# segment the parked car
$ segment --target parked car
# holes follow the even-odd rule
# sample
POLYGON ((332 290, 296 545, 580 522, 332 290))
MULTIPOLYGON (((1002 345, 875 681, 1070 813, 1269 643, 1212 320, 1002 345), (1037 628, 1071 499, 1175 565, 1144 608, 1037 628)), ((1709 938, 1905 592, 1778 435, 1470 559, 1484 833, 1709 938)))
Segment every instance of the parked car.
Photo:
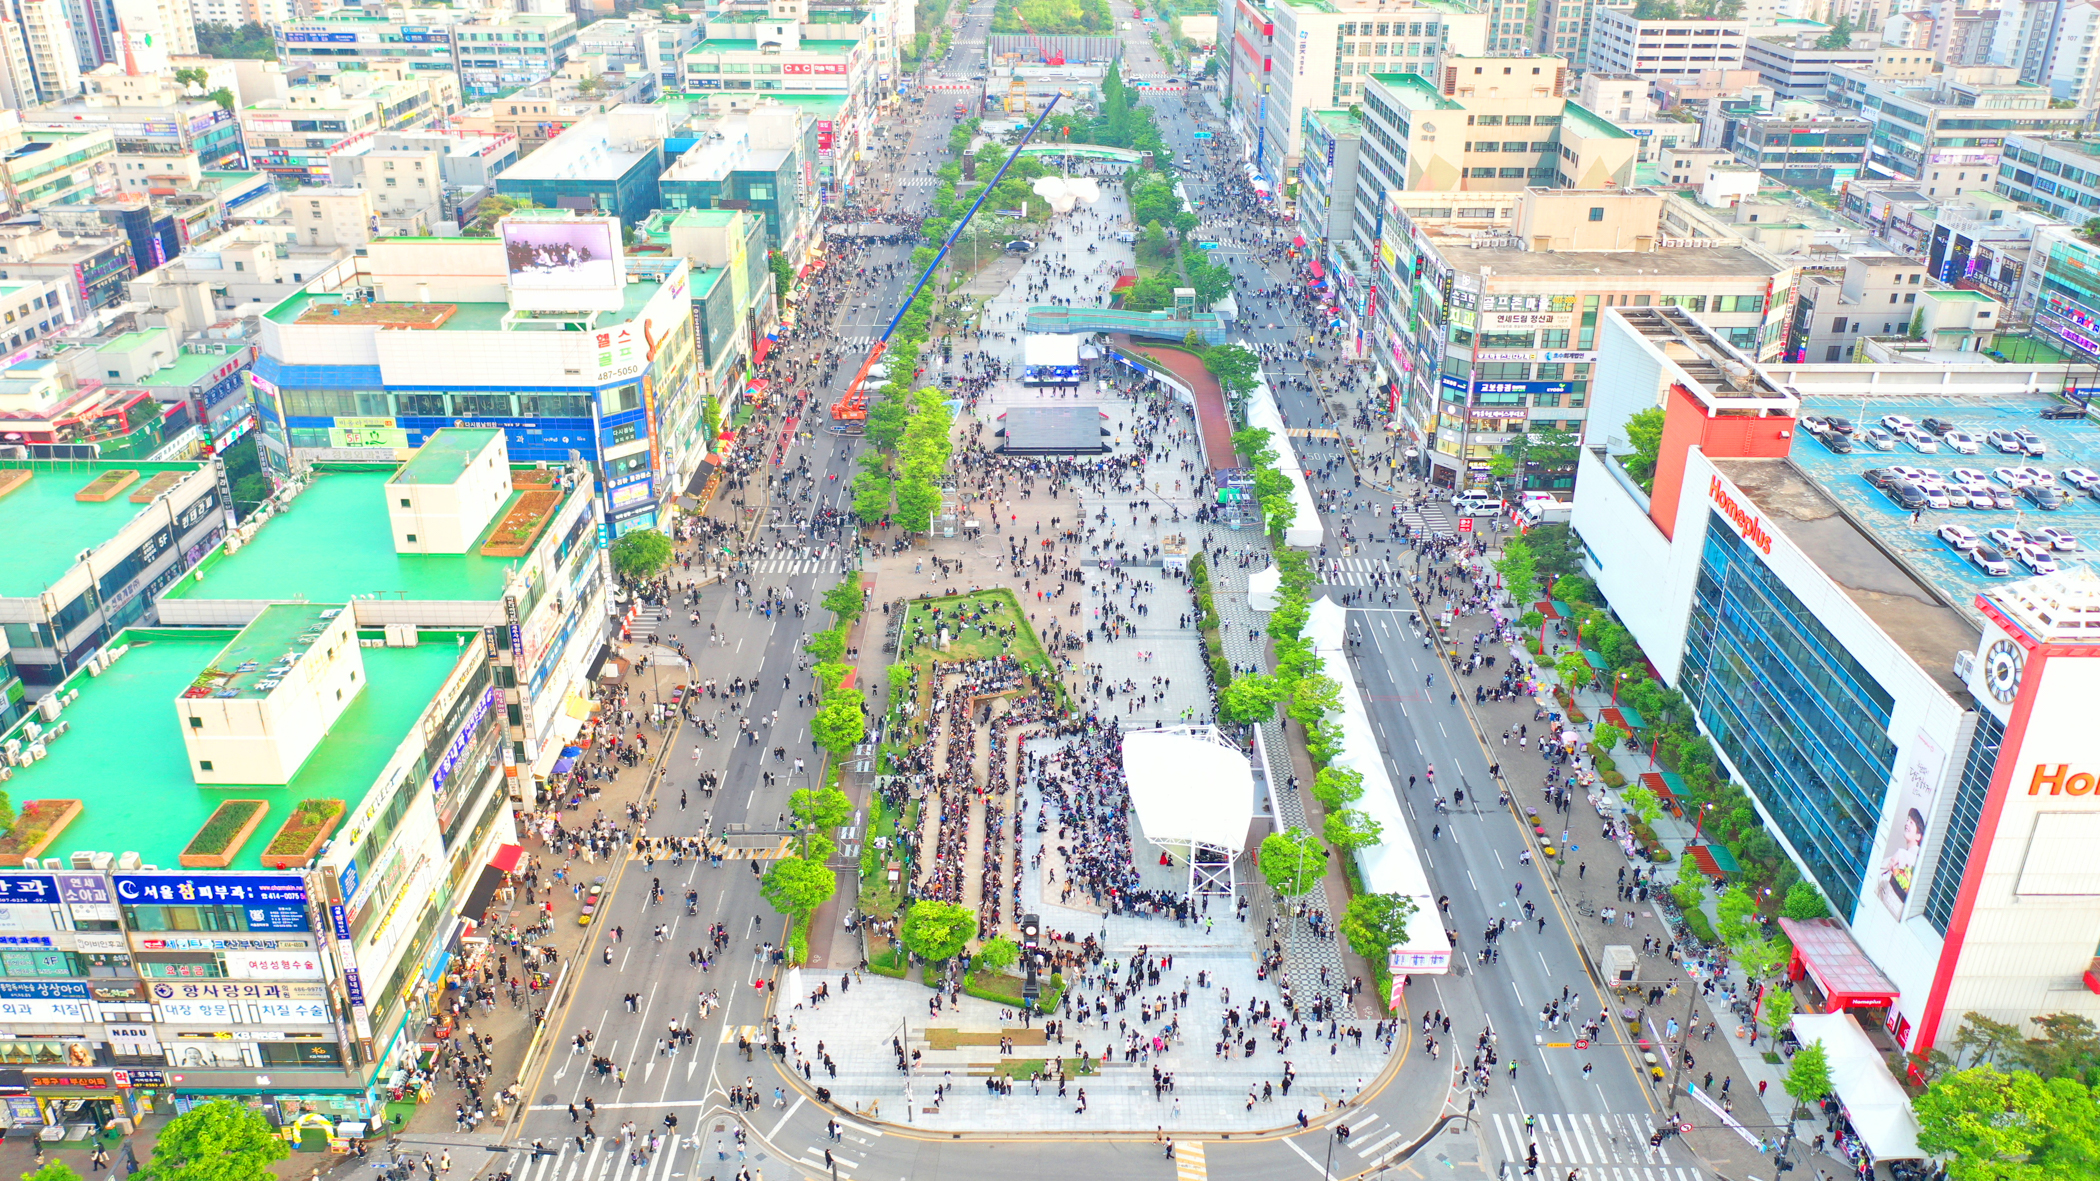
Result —
POLYGON ((2039 526, 2028 531, 2029 536, 2037 543, 2057 551, 2066 552, 2075 552, 2081 547, 2076 536, 2065 530, 2054 526, 2039 526))
POLYGON ((2013 432, 2019 440, 2025 454, 2035 457, 2041 457, 2047 454, 2047 444, 2037 432, 2024 428, 2018 428, 2013 432))
POLYGON ((2025 454, 2025 446, 2015 431, 2004 429, 1992 429, 1985 434, 1985 442, 1999 452, 2009 454, 2025 454))
POLYGON ((1833 431, 1826 430, 1819 433, 1812 432, 1815 438, 1834 454, 1852 454, 1855 449, 1850 437, 1833 431))
POLYGON ((1952 452, 1962 454, 1977 454, 1980 450, 1980 444, 1974 436, 1965 430, 1951 429, 1939 436, 1940 443, 1952 452))
POLYGON ((1965 526, 1951 523, 1938 529, 1936 535, 1955 550, 1965 552, 1982 543, 1976 533, 1965 526))
POLYGON ((1915 421, 1906 416, 1894 414, 1883 415, 1879 420, 1880 425, 1892 434, 1899 434, 1916 426, 1915 421))
POLYGON ((1854 435, 1855 441, 1873 450, 1884 451, 1893 451, 1896 444, 1896 437, 1889 432, 1878 427, 1871 427, 1854 435))
POLYGON ((2061 482, 2081 490, 2089 490, 2100 486, 2100 473, 2086 467, 2075 466, 2062 469, 2057 475, 2061 482))
POLYGON ((1936 437, 1920 428, 1914 426, 1906 429, 1897 436, 1915 451, 1922 453, 1936 453, 1939 449, 1939 441, 1936 437))
POLYGON ((1966 556, 1970 563, 1986 575, 2001 577, 2011 575, 2011 566, 2001 551, 1989 545, 1980 544, 1966 551, 1966 556))
POLYGON ((1952 421, 1941 418, 1928 416, 1922 419, 1920 425, 1926 430, 1937 436, 1943 436, 1956 428, 1952 421))
POLYGON ((2030 485, 2020 490, 2020 495, 2041 511, 2059 511, 2066 507, 2068 500, 2064 493, 2053 487, 2041 485, 2030 485))
POLYGON ((1925 492, 1916 485, 1907 482, 1893 483, 1882 490, 1890 501, 1903 511, 1912 512, 1929 507, 1929 502, 1925 492))
POLYGON ((2060 567, 2048 551, 2030 546, 2021 546, 2010 551, 2014 559, 2033 573, 2039 575, 2057 572, 2060 567))
POLYGON ((2038 416, 2045 420, 2074 420, 2088 418, 2088 410, 2086 404, 2075 403, 2057 404, 2043 408, 2038 416))

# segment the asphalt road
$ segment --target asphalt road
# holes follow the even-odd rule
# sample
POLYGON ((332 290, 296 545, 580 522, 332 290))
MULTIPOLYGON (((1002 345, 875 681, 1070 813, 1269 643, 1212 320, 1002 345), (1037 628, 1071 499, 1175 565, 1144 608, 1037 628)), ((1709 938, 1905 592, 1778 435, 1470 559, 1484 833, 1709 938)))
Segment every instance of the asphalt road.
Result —
MULTIPOLYGON (((1378 1092, 1350 1115, 1360 1134, 1344 1146, 1323 1126, 1295 1137, 1184 1144, 1179 1161, 1167 1161, 1150 1141, 1079 1136, 1055 1142, 928 1137, 843 1119, 833 1140, 827 1114, 794 1090, 761 1052, 747 1063, 736 1043, 765 1026, 767 994, 753 987, 761 945, 781 940, 783 924, 759 895, 751 860, 721 866, 625 863, 609 878, 610 920, 626 933, 615 943, 597 926, 540 1072, 528 1078, 532 1108, 512 1132, 513 1145, 547 1144, 550 1154, 506 1158, 517 1181, 653 1181, 705 1177, 727 1181, 739 1167, 828 1177, 822 1153, 831 1148, 841 1178, 948 1178, 1207 1177, 1210 1173, 1254 1180, 1356 1175, 1391 1161, 1436 1121, 1450 1064, 1484 1022, 1494 1026, 1503 1060, 1519 1063, 1515 1081, 1500 1070, 1477 1115, 1620 1116, 1646 1123, 1653 1114, 1626 1052, 1534 1047, 1538 1007, 1571 986, 1586 1016, 1598 1006, 1562 915, 1549 906, 1545 933, 1507 934, 1501 963, 1416 983, 1413 1013, 1440 1007, 1455 1020, 1442 1062, 1409 1063, 1408 1084, 1378 1092), (662 1131, 666 1115, 678 1119, 676 1146, 640 1159, 610 1145, 622 1121, 662 1131), (712 923, 725 923, 733 940, 705 976, 687 961, 712 923), (613 1059, 626 1081, 597 1077, 569 1046, 587 1028, 591 1053, 613 1059), (567 1105, 593 1100, 598 1141, 579 1146, 567 1105), (696 1030, 696 1045, 671 1057, 655 1046, 673 1019, 696 1030), (727 1110, 728 1090, 749 1080, 764 1102, 742 1116, 727 1110), (697 1022, 696 997, 718 989, 725 1004, 697 1022), (648 905, 652 880, 661 879, 663 905, 648 905), (682 898, 698 890, 698 912, 688 917, 682 898)), ((772 829, 796 781, 770 753, 778 745, 815 763, 798 695, 812 686, 796 665, 804 622, 791 614, 772 619, 733 607, 728 587, 702 591, 696 628, 679 605, 649 630, 684 639, 701 679, 755 678, 748 713, 780 717, 761 745, 735 743, 736 716, 723 713, 721 741, 671 733, 650 833, 691 835, 708 823, 772 829), (699 768, 720 771, 724 788, 711 801, 690 790, 699 768), (707 644, 710 622, 728 642, 707 644), (763 785, 763 772, 782 773, 775 787, 763 785)), ((1449 678, 1423 648, 1403 609, 1352 612, 1365 637, 1355 659, 1372 717, 1391 751, 1398 780, 1433 762, 1443 782, 1488 783, 1487 758, 1463 706, 1450 701, 1449 678)), ((1515 818, 1469 792, 1465 809, 1437 817, 1421 790, 1404 801, 1422 828, 1441 822, 1442 838, 1427 844, 1433 882, 1453 899, 1451 923, 1470 952, 1490 919, 1511 914, 1515 882, 1544 903, 1538 869, 1516 865, 1524 840, 1515 818)), ((843 507, 855 443, 818 431, 787 454, 790 469, 807 457, 814 479, 795 484, 809 499, 773 492, 774 508, 843 507)), ((854 299, 832 331, 854 349, 871 342, 901 301, 911 277, 899 274, 854 299)), ((839 564, 760 558, 749 581, 808 603, 840 578, 839 564)), ((991 4, 982 0, 968 10, 943 75, 956 81, 980 72, 991 4)), ((938 150, 952 124, 951 103, 935 91, 911 123, 911 151, 938 150)), ((1193 157, 1196 146, 1178 94, 1152 95, 1175 151, 1193 157)), ((1457 1126, 1433 1142, 1439 1174, 1467 1177, 1466 1134, 1457 1126)), ((1125 37, 1129 76, 1165 77, 1139 23, 1125 37)), ((1279 283, 1241 248, 1220 251, 1249 287, 1279 283)), ((1295 389, 1281 398, 1292 423, 1316 422, 1323 410, 1295 389)), ((1490 1169, 1507 1154, 1489 1123, 1474 1161, 1490 1169)), ((1256 326, 1244 334, 1253 343, 1291 344, 1300 333, 1256 326)), ((1686 1167, 1640 1172, 1636 1156, 1622 1176, 1690 1181, 1686 1167)), ((906 208, 923 204, 931 191, 906 184, 897 193, 906 208)), ((873 250, 870 263, 908 258, 908 247, 873 250)), ((1190 194, 1203 199, 1210 185, 1192 169, 1190 194)), ((1429 1175, 1421 1157, 1392 1170, 1429 1175)), ((1398 568, 1412 559, 1372 544, 1398 568)), ((1369 508, 1382 522, 1386 499, 1372 495, 1369 508)), ((1278 319, 1252 311, 1241 296, 1247 322, 1278 319)))

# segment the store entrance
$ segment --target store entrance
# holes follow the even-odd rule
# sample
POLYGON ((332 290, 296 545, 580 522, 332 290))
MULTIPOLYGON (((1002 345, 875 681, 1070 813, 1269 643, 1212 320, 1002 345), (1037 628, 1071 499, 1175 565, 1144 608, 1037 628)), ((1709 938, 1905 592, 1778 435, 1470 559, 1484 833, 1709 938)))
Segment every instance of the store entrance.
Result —
POLYGON ((89 1126, 91 1133, 98 1133, 108 1128, 121 1113, 115 1101, 107 1098, 79 1098, 53 1097, 45 1100, 50 1117, 48 1123, 69 1128, 81 1125, 89 1126))

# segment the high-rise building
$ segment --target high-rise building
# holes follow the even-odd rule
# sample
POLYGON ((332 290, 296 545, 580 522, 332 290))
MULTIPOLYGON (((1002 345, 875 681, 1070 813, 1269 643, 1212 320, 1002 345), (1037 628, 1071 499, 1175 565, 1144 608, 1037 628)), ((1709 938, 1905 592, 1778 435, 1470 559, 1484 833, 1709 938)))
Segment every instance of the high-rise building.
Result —
POLYGON ((60 101, 81 93, 82 59, 71 16, 65 0, 12 0, 34 79, 38 100, 44 102, 60 101))
POLYGON ((1750 24, 1745 20, 1665 19, 1640 19, 1632 9, 1601 7, 1595 11, 1593 36, 1589 47, 1588 66, 1617 74, 1663 79, 1697 76, 1707 71, 1741 68, 1750 24))

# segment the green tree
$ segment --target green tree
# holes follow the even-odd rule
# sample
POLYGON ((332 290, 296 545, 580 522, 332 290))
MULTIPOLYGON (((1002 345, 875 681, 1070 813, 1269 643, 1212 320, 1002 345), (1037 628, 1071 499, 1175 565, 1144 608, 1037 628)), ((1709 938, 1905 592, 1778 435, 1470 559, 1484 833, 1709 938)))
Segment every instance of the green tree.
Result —
POLYGON ((805 649, 818 661, 824 663, 837 662, 843 655, 847 644, 840 628, 831 628, 809 634, 805 642, 805 649))
POLYGON ((803 848, 802 856, 808 858, 807 839, 811 834, 827 833, 842 826, 852 817, 854 809, 850 799, 838 788, 829 786, 812 789, 798 789, 790 793, 789 812, 796 820, 803 848))
POLYGON ((1648 407, 1629 417, 1624 426, 1625 437, 1632 448, 1631 454, 1620 457, 1620 461, 1626 472, 1638 482, 1644 490, 1652 492, 1653 477, 1660 450, 1665 419, 1664 411, 1659 407, 1648 407))
POLYGON ((1817 39, 1816 48, 1828 51, 1843 50, 1849 48, 1856 27, 1849 15, 1841 14, 1826 34, 1817 39))
POLYGON ((1814 885, 1804 879, 1796 881, 1786 892, 1780 913, 1789 920, 1804 921, 1827 917, 1830 913, 1827 903, 1814 885))
POLYGON ((460 231, 464 237, 491 237, 495 235, 496 225, 498 221, 516 211, 540 208, 528 199, 512 195, 491 193, 484 196, 474 208, 475 217, 460 231))
POLYGON ((1325 807, 1331 810, 1342 809, 1363 796, 1363 773, 1350 768, 1328 765, 1316 773, 1312 789, 1314 796, 1325 807))
POLYGON ((195 27, 198 51, 203 56, 217 58, 238 58, 268 61, 278 60, 271 33, 259 24, 251 22, 237 26, 219 22, 196 22, 195 27))
POLYGON ((1758 1007, 1759 1021, 1776 1040, 1786 1027, 1797 1008, 1797 997, 1788 987, 1768 987, 1758 1007))
POLYGON ((1963 1023, 1952 1040, 1957 1053, 1966 1065, 1996 1063, 2001 1053, 2015 1051, 2022 1041, 2022 1034, 2017 1024, 1995 1021, 1971 1010, 1964 1015, 1963 1023))
POLYGON ((908 909, 899 929, 900 938, 907 950, 927 961, 944 961, 957 955, 977 934, 976 917, 966 908, 956 903, 922 898, 908 909))
POLYGON ((1627 736, 1626 731, 1607 723, 1600 723, 1595 726, 1592 740, 1594 753, 1609 756, 1627 736))
POLYGON ((799 857, 780 858, 761 879, 761 894, 782 914, 797 919, 809 915, 835 894, 837 887, 837 877, 825 864, 799 857))
POLYGON ((1717 903, 1717 930, 1724 941, 1732 947, 1742 942, 1750 935, 1752 928, 1751 920, 1757 909, 1755 897, 1744 887, 1739 884, 1728 887, 1717 903))
POLYGON ((812 736, 818 746, 837 756, 844 756, 864 739, 866 731, 865 706, 857 692, 850 690, 836 690, 825 695, 818 710, 811 720, 812 736))
POLYGON ((1783 1089, 1799 1108, 1814 1108, 1833 1088, 1827 1053, 1822 1041, 1818 1039, 1807 1042, 1794 1054, 1783 1082, 1783 1089))
POLYGON ((1752 934, 1731 948, 1738 963, 1752 981, 1768 978, 1783 968, 1791 957, 1791 946, 1782 938, 1761 938, 1752 934))
MULTIPOLYGON (((852 505, 854 514, 864 526, 872 527, 890 512, 895 483, 887 471, 879 469, 862 469, 854 478, 852 486, 853 498, 852 505)), ((871 450, 867 455, 880 455, 871 450)))
POLYGON ((1530 546, 1522 537, 1511 537, 1504 544, 1502 557, 1495 562, 1494 567, 1500 575, 1512 603, 1520 609, 1526 609, 1537 600, 1538 592, 1536 559, 1530 546))
POLYGON ((1661 818, 1664 810, 1659 798, 1651 789, 1638 783, 1626 788, 1623 794, 1625 804, 1643 824, 1653 827, 1661 818))
POLYGON ((1328 812, 1323 825, 1323 835, 1330 844, 1346 853, 1377 844, 1382 836, 1382 825, 1367 813, 1356 809, 1343 809, 1328 812))
POLYGON ((1942 1075, 1913 1104, 1919 1127, 1918 1144, 1925 1152, 1945 1159, 1953 1181, 2053 1181, 2057 1178, 2094 1176, 2100 1169, 2100 1147, 2096 1147, 2095 1128, 2100 1125, 2100 1108, 2091 1089, 2071 1078, 2045 1080, 2030 1071, 2001 1072, 1989 1064, 1942 1075))
POLYGON ((244 476, 233 483, 231 491, 236 515, 243 518, 269 498, 272 492, 271 484, 268 478, 258 473, 244 476))
POLYGON ((1592 675, 1592 669, 1582 652, 1573 647, 1562 651, 1554 663, 1554 669, 1564 687, 1572 693, 1576 689, 1587 685, 1592 675))
POLYGON ((1418 911, 1418 906, 1412 897, 1390 893, 1365 893, 1352 897, 1339 920, 1338 928, 1354 951, 1375 964, 1384 965, 1390 948, 1406 944, 1409 921, 1418 911))
POLYGON ((864 600, 858 575, 848 575, 823 594, 820 605, 842 622, 858 618, 864 609, 864 600))
POLYGON ((1340 711, 1340 685, 1330 677, 1316 674, 1299 678, 1293 686, 1291 700, 1286 711, 1292 718, 1309 727, 1331 714, 1340 711))
MULTIPOLYGON (((1243 398, 1253 392, 1261 371, 1259 357, 1243 345, 1231 344, 1205 350, 1202 358, 1205 369, 1219 382, 1221 388, 1232 398, 1243 398)), ((1240 434, 1247 432, 1236 432, 1234 438, 1237 445, 1240 434)), ((1267 432, 1262 431, 1262 439, 1266 442, 1267 432)))
POLYGON ((225 1099, 209 1101, 173 1118, 160 1132, 150 1159, 141 1171, 151 1181, 263 1181, 270 1176, 269 1165, 288 1156, 288 1148, 259 1112, 225 1099))
POLYGON ((644 581, 655 576, 668 566, 673 555, 673 544, 664 534, 654 529, 645 528, 632 530, 615 539, 610 548, 610 555, 615 574, 624 582, 632 583, 644 581))
POLYGON ((2037 1017, 2033 1020, 2041 1032, 2039 1037, 2027 1039, 2019 1046, 2016 1056, 2018 1063, 2046 1078, 2071 1077, 2090 1084, 2100 1078, 2100 1030, 2086 1017, 2070 1013, 2056 1013, 2037 1017))
POLYGON ((930 530, 932 514, 939 508, 940 491, 930 478, 911 476, 897 484, 895 494, 897 509, 894 519, 899 529, 907 533, 925 533, 930 530))
POLYGON ((1273 718, 1276 706, 1286 697, 1289 688, 1272 674, 1252 674, 1234 677, 1218 693, 1220 720, 1235 724, 1255 723, 1273 718))
POLYGON ((985 941, 974 955, 975 968, 979 971, 997 974, 1005 972, 1019 962, 1020 948, 1014 940, 1002 936, 985 941))
POLYGON ((1265 878, 1279 895, 1292 898, 1306 894, 1318 886, 1325 872, 1328 850, 1318 837, 1302 828, 1293 827, 1281 832, 1273 833, 1266 837, 1259 848, 1259 867, 1265 878))

